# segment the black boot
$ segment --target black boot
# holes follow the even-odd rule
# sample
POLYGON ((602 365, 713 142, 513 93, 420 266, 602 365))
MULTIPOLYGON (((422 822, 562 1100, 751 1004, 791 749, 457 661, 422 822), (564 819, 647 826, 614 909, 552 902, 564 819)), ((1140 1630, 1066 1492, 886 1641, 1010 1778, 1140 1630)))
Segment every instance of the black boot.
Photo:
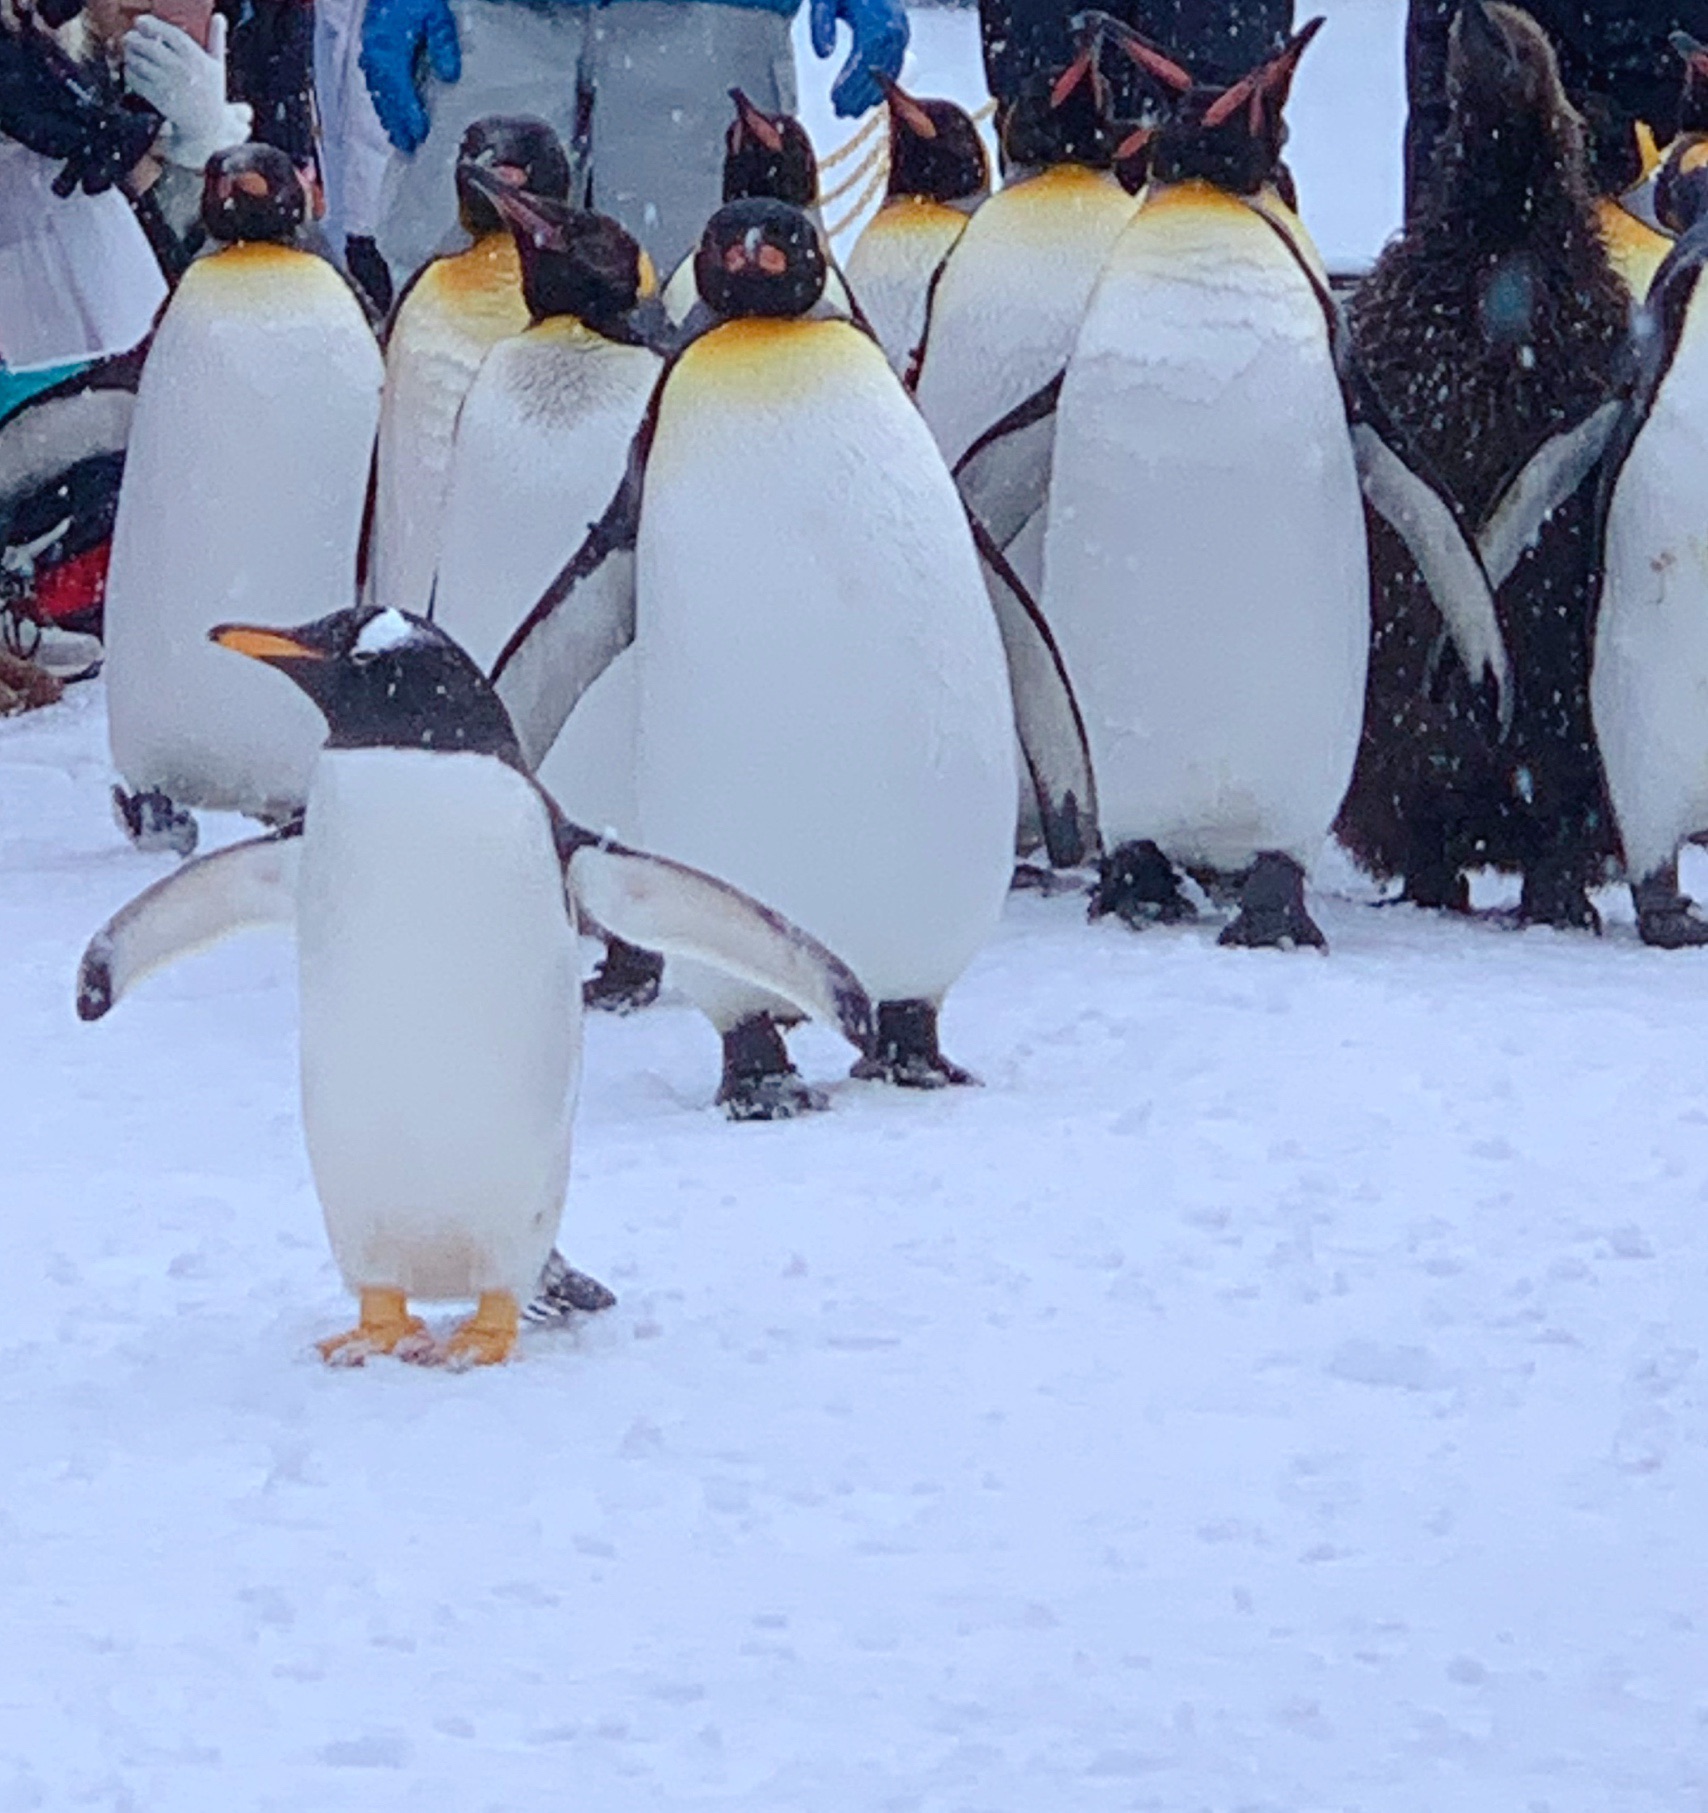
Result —
POLYGON ((583 1001, 588 1008, 622 1014, 627 1014, 652 1005, 658 997, 665 959, 613 937, 607 941, 606 954, 593 976, 583 986, 583 1001))
POLYGON ((1094 919, 1113 913, 1135 930, 1154 924, 1171 924, 1196 919, 1196 908, 1182 892, 1172 864, 1154 841, 1142 840, 1122 844, 1099 861, 1099 877, 1090 901, 1089 916, 1094 919))
POLYGON ((938 1039, 938 1008, 930 1002, 918 999, 881 1002, 878 1007, 877 1032, 870 1055, 859 1060, 850 1072, 855 1079, 882 1081, 909 1088, 934 1089, 952 1085, 976 1085, 978 1078, 941 1056, 938 1039))
POLYGON ((1662 949, 1681 949, 1708 945, 1708 923, 1699 914, 1694 901, 1680 892, 1676 859, 1658 866, 1649 876, 1631 884, 1640 938, 1645 944, 1662 949))
POLYGON ((806 1084, 792 1064, 781 1033, 768 1014, 760 1013, 743 1020, 723 1034, 724 1071, 717 1100, 732 1121, 765 1121, 786 1119, 828 1108, 826 1096, 806 1084))
POLYGON ((1221 945, 1254 948, 1326 948, 1325 936, 1306 910, 1304 898, 1304 870, 1297 861, 1281 852, 1261 852, 1242 887, 1240 912, 1218 937, 1221 945))
POLYGON ((187 858, 195 850, 198 839, 197 821, 189 811, 178 806, 162 791, 127 793, 122 787, 113 786, 112 797, 115 819, 130 841, 138 850, 147 852, 170 851, 187 858))
POLYGON ((1551 865, 1539 865, 1524 872, 1519 915, 1520 923, 1545 925, 1560 929, 1587 930, 1599 935, 1602 929, 1599 915, 1589 899, 1585 881, 1571 871, 1551 865))

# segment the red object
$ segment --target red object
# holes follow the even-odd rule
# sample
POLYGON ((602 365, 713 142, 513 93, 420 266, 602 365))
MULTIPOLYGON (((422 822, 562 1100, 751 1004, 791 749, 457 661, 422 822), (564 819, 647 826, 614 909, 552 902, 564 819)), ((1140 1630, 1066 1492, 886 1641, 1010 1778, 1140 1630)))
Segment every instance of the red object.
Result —
POLYGON ((59 622, 99 608, 103 602, 111 545, 110 541, 104 541, 38 576, 35 582, 34 595, 35 614, 44 621, 59 622))

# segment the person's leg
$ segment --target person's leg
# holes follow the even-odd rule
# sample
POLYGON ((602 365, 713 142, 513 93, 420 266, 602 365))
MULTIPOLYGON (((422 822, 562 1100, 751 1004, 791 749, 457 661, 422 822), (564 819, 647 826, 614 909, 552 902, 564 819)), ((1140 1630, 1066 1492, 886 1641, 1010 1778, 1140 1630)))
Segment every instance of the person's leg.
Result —
POLYGON ((591 92, 592 206, 617 218, 648 250, 663 280, 697 243, 709 216, 721 204, 724 134, 732 114, 729 89, 738 85, 766 112, 793 111, 797 101, 789 19, 760 9, 716 4, 709 0, 621 0, 592 12, 590 41, 582 75, 591 92))
POLYGON ((446 85, 427 75, 423 92, 431 121, 429 136, 414 154, 392 153, 383 184, 376 240, 400 285, 423 263, 441 249, 456 228, 455 161, 463 133, 474 120, 494 114, 535 116, 548 122, 568 146, 574 131, 578 69, 586 28, 587 8, 565 6, 543 11, 515 0, 466 0, 456 9, 463 69, 459 81, 446 85))

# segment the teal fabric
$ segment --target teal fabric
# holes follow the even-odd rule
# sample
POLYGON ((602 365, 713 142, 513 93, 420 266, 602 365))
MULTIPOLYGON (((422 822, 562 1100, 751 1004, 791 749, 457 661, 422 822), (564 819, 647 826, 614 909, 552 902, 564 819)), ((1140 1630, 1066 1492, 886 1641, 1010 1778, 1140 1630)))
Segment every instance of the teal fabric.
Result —
POLYGON ((87 368, 91 361, 77 361, 68 364, 24 372, 14 372, 0 363, 0 421, 5 420, 33 397, 87 368))

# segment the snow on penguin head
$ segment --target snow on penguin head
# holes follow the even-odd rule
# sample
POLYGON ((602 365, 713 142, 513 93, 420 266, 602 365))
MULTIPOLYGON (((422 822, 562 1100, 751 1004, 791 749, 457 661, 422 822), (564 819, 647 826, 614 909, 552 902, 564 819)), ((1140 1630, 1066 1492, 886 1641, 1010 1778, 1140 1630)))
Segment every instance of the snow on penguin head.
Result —
POLYGON ((273 667, 300 687, 321 711, 328 724, 327 748, 389 747, 492 754, 518 768, 523 764, 511 720, 481 670, 457 643, 429 621, 395 610, 356 606, 292 628, 239 624, 223 624, 209 631, 210 641, 273 667))

